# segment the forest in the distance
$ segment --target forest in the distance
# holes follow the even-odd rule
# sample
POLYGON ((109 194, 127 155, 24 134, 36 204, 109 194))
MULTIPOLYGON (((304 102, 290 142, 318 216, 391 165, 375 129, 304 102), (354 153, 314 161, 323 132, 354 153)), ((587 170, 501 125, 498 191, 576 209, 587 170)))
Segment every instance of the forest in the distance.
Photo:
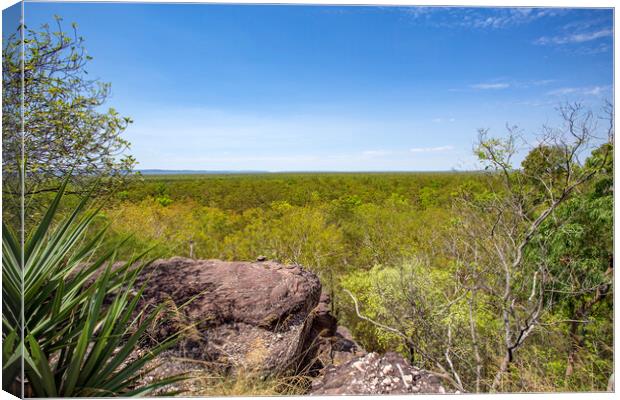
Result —
MULTIPOLYGON (((506 217, 505 213, 489 215, 502 191, 502 181, 492 174, 479 172, 411 173, 287 173, 244 175, 206 175, 146 176, 118 192, 101 214, 101 222, 110 223, 111 241, 131 236, 127 252, 151 248, 157 257, 186 256, 232 260, 253 260, 262 255, 286 263, 299 263, 320 275, 323 285, 332 295, 334 311, 367 350, 383 352, 397 350, 419 366, 436 369, 434 359, 444 360, 447 345, 454 354, 454 367, 466 391, 487 390, 492 386, 493 373, 500 364, 504 344, 501 308, 501 265, 496 264, 500 253, 484 247, 509 238, 493 234, 493 217, 506 217), (358 318, 348 291, 359 301, 364 315, 402 331, 409 340, 358 318)), ((532 241, 552 243, 543 260, 550 276, 540 281, 541 293, 525 273, 542 261, 535 250, 528 252, 523 265, 515 273, 514 301, 523 302, 522 313, 535 295, 545 302, 535 328, 516 354, 513 363, 496 388, 502 391, 606 390, 613 363, 613 339, 611 279, 612 239, 612 178, 611 170, 584 186, 554 213, 553 219, 544 223, 532 241)), ((527 191, 534 211, 540 188, 531 180, 518 190, 527 191)), ((535 162, 538 153, 534 150, 528 160, 535 162)))

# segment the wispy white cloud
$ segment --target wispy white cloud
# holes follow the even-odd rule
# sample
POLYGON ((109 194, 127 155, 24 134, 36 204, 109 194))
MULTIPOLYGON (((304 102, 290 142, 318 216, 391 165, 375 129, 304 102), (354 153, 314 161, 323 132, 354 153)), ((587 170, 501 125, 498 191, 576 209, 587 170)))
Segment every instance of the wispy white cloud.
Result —
POLYGON ((506 83, 480 83, 478 84, 474 84, 469 86, 474 89, 485 90, 490 90, 505 89, 510 87, 510 84, 506 83))
POLYGON ((411 7, 407 7, 402 9, 405 13, 413 17, 414 18, 424 18, 437 11, 443 8, 438 7, 433 7, 417 6, 413 6, 411 7))
POLYGON ((498 29, 511 27, 530 23, 539 19, 547 17, 551 17, 563 14, 565 10, 554 8, 530 8, 526 7, 504 8, 475 8, 453 7, 409 7, 403 9, 405 13, 416 20, 436 27, 449 28, 492 29, 498 29))
POLYGON ((434 118, 433 117, 432 122, 436 123, 453 122, 457 121, 456 120, 456 119, 451 117, 449 118, 443 118, 439 117, 438 118, 434 118))
POLYGON ((545 86, 550 84, 556 81, 557 80, 551 79, 542 79, 540 80, 536 80, 529 82, 534 86, 545 86))
POLYGON ((609 37, 613 36, 613 30, 609 28, 604 28, 595 31, 576 33, 572 33, 549 37, 547 36, 541 37, 534 41, 535 44, 540 45, 559 45, 577 43, 583 43, 602 38, 609 37))
POLYGON ((611 47, 609 44, 605 43, 599 43, 598 45, 592 46, 583 46, 576 50, 575 53, 582 55, 591 55, 595 54, 604 53, 610 51, 611 47))
POLYGON ((431 147, 422 147, 412 148, 411 147, 410 152, 416 153, 437 152, 443 152, 447 151, 454 150, 454 146, 448 145, 447 146, 431 147))
POLYGON ((588 87, 565 87, 552 90, 546 93, 547 95, 554 96, 581 95, 590 96, 599 96, 605 94, 611 90, 611 86, 592 86, 588 87))
POLYGON ((388 155, 392 153, 391 151, 383 150, 366 150, 368 151, 364 151, 361 153, 365 156, 375 157, 384 156, 388 155))
POLYGON ((507 77, 492 79, 486 82, 471 84, 466 88, 452 88, 447 90, 451 92, 458 92, 466 90, 499 90, 511 88, 518 89, 524 89, 534 87, 546 86, 557 81, 553 79, 543 79, 521 80, 515 80, 507 77))
POLYGON ((547 95, 558 96, 566 95, 569 94, 577 92, 578 88, 569 87, 565 87, 563 88, 555 89, 548 92, 547 91, 547 95))
POLYGON ((609 19, 605 18, 592 18, 588 19, 581 19, 569 22, 562 27, 562 30, 575 32, 576 31, 585 31, 592 28, 600 27, 601 25, 609 22, 609 19))
POLYGON ((604 93, 610 89, 610 87, 606 86, 594 86, 596 87, 589 88, 584 90, 583 93, 586 95, 598 96, 604 93))
POLYGON ((520 105, 532 107, 545 107, 549 106, 558 105, 557 104, 556 100, 548 100, 544 101, 538 100, 526 100, 522 101, 519 101, 514 104, 519 105, 520 105))

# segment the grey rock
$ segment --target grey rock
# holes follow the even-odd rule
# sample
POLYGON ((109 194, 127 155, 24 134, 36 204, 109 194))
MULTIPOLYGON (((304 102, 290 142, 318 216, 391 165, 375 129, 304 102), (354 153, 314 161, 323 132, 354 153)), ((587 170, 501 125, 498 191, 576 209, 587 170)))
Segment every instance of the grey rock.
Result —
POLYGON ((387 353, 382 356, 376 353, 370 353, 349 361, 339 366, 328 366, 324 374, 313 382, 310 394, 317 395, 368 395, 391 394, 427 393, 447 393, 437 376, 431 373, 412 366, 401 356, 395 353, 387 353), (373 375, 380 378, 369 378, 373 375), (417 379, 412 378, 417 374, 417 379))

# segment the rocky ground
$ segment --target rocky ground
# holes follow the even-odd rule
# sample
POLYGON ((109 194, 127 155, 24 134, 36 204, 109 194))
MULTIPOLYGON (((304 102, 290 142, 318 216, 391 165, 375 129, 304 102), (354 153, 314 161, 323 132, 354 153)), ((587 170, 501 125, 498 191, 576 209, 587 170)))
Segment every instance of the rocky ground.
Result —
POLYGON ((311 393, 317 395, 337 395, 394 394, 425 393, 443 394, 447 392, 442 385, 440 379, 428 372, 412 366, 401 356, 395 353, 387 353, 382 356, 376 353, 370 353, 355 358, 339 366, 330 365, 325 367, 322 377, 314 381, 311 388, 311 393))
POLYGON ((159 377, 173 374, 188 373, 196 378, 166 389, 199 393, 205 377, 229 375, 251 372, 254 376, 302 376, 310 382, 305 391, 310 394, 370 394, 443 393, 447 392, 438 377, 408 364, 406 360, 394 353, 381 354, 367 353, 356 343, 346 328, 340 326, 330 312, 330 298, 322 291, 318 277, 300 266, 284 265, 272 261, 240 262, 226 262, 218 260, 198 260, 176 257, 171 259, 156 261, 142 271, 138 279, 138 285, 146 283, 142 308, 165 303, 167 313, 148 330, 149 338, 138 351, 147 351, 150 344, 161 341, 179 330, 183 330, 183 338, 177 347, 159 356, 150 366, 154 369, 144 376, 142 383, 148 383, 159 377))

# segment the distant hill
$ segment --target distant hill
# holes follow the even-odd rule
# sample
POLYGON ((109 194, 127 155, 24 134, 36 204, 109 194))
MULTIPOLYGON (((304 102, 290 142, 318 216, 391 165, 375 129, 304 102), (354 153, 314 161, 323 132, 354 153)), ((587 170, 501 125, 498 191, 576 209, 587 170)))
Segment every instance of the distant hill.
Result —
POLYGON ((144 175, 183 175, 194 174, 198 175, 205 174, 237 174, 260 173, 266 173, 269 171, 249 170, 177 170, 155 169, 142 169, 137 171, 144 175))

